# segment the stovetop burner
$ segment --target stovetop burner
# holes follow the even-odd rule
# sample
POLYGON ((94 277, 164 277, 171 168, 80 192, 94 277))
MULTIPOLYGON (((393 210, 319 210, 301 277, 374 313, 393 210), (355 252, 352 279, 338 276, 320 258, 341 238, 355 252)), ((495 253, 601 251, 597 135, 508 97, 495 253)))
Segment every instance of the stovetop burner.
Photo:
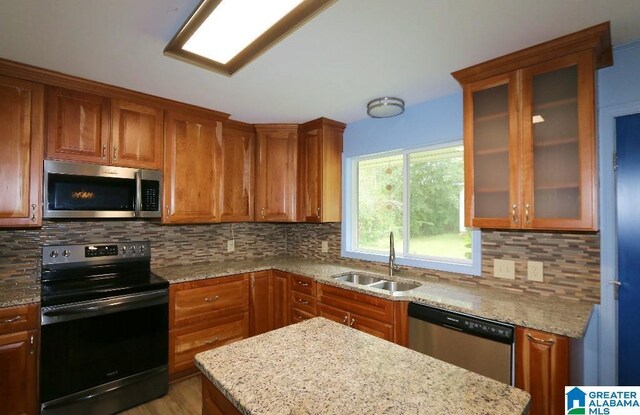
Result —
POLYGON ((41 303, 43 307, 111 297, 168 288, 169 283, 150 272, 150 242, 127 243, 98 245, 94 244, 82 245, 50 246, 43 247, 43 265, 41 279, 41 303))

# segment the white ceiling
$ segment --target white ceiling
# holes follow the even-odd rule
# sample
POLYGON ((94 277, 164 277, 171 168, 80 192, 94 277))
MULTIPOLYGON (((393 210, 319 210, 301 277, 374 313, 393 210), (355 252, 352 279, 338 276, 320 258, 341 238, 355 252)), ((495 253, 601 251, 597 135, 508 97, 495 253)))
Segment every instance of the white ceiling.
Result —
POLYGON ((460 90, 450 72, 605 21, 611 20, 613 44, 618 44, 640 38, 640 0, 340 0, 230 78, 163 56, 164 47, 198 4, 198 0, 5 0, 0 3, 0 57, 230 113, 232 118, 249 122, 301 122, 324 116, 348 123, 366 118, 365 105, 371 99, 386 95, 403 97, 409 106, 460 90))

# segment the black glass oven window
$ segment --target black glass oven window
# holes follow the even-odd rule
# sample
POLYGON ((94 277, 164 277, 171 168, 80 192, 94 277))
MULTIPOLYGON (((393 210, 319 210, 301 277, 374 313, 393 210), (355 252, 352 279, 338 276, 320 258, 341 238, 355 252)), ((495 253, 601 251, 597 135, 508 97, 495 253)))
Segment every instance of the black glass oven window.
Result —
POLYGON ((168 305, 164 304, 99 316, 47 325, 42 326, 40 388, 41 403, 147 370, 168 364, 168 305))
POLYGON ((84 210, 133 211, 136 188, 135 179, 110 178, 51 174, 48 177, 48 210, 69 210, 73 211, 84 210))

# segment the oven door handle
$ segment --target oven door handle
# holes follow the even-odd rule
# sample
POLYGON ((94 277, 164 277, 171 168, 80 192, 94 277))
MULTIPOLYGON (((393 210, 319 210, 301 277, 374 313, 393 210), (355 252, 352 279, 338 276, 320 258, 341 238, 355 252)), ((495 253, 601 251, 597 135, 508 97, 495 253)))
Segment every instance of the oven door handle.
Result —
POLYGON ((114 297, 105 299, 95 300, 69 304, 44 307, 41 310, 41 325, 44 325, 69 321, 126 311, 157 305, 168 304, 168 290, 164 289, 138 294, 134 294, 114 297))

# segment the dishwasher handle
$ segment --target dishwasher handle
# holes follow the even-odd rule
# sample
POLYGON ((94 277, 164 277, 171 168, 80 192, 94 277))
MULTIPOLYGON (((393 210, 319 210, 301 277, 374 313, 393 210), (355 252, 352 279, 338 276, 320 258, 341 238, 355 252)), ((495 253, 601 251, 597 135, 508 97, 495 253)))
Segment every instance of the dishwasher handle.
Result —
POLYGON ((409 317, 427 322, 450 329, 462 332, 507 344, 512 344, 514 341, 514 326, 490 320, 480 318, 464 314, 436 308, 414 303, 409 303, 408 312, 409 317))

